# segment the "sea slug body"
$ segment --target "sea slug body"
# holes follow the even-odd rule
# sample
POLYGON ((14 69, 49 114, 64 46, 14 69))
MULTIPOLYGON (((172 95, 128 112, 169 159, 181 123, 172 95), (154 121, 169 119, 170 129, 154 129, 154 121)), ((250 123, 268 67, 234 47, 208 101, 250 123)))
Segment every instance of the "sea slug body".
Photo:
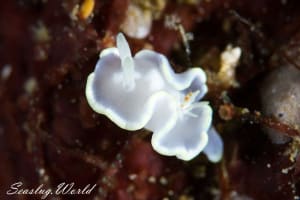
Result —
POLYGON ((153 132, 152 143, 153 148, 160 154, 171 156, 175 156, 183 160, 190 160, 196 156, 202 151, 206 153, 209 159, 214 162, 220 160, 223 150, 222 140, 215 130, 211 128, 212 118, 212 109, 207 102, 197 102, 207 93, 206 76, 203 70, 199 68, 192 68, 183 73, 176 74, 165 56, 156 52, 148 50, 143 50, 139 52, 133 57, 128 44, 124 36, 120 33, 117 37, 117 48, 109 48, 102 51, 94 71, 88 77, 86 88, 86 95, 88 102, 92 109, 98 113, 106 115, 107 117, 120 127, 127 130, 137 130, 143 128, 147 129, 153 132), (209 130, 214 130, 211 135, 209 130), (211 142, 207 141, 212 138, 211 142))

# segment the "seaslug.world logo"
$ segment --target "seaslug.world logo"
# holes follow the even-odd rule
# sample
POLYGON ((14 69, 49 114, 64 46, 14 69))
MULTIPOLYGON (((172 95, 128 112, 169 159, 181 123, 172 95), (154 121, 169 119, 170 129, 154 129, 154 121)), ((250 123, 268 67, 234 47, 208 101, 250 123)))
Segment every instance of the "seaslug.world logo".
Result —
POLYGON ((16 182, 15 184, 14 182, 6 192, 7 195, 38 195, 42 198, 40 199, 45 199, 50 195, 90 195, 95 188, 96 188, 97 184, 88 184, 80 188, 76 186, 74 182, 69 183, 63 182, 57 185, 56 189, 48 188, 43 184, 38 185, 36 188, 26 188, 22 182, 16 182))

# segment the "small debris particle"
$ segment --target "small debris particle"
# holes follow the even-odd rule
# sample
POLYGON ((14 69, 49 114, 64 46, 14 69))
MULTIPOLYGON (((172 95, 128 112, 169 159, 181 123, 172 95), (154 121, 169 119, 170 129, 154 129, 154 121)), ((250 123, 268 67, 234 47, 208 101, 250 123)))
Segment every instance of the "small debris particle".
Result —
POLYGON ((236 200, 240 199, 247 200, 252 200, 254 199, 250 197, 245 195, 240 194, 236 191, 232 191, 229 196, 229 199, 236 200))
POLYGON ((241 114, 246 114, 250 113, 249 109, 248 108, 244 108, 241 110, 241 114))
POLYGON ((128 176, 129 180, 133 181, 134 180, 137 178, 137 174, 131 174, 128 176))
POLYGON ((173 14, 174 15, 166 15, 165 19, 164 20, 164 26, 167 28, 175 30, 178 30, 178 23, 179 25, 181 21, 179 17, 178 16, 173 14))
POLYGON ((35 91, 37 90, 38 86, 37 80, 33 77, 29 78, 26 82, 25 81, 24 88, 27 93, 27 94, 31 94, 35 91))
POLYGON ((79 6, 77 3, 73 8, 70 14, 70 18, 75 21, 79 19, 78 18, 77 16, 79 12, 79 6))
POLYGON ((12 68, 11 65, 7 64, 3 66, 1 73, 1 79, 3 80, 7 80, 10 76, 12 72, 12 68))
POLYGON ((42 176, 45 174, 45 169, 44 168, 40 168, 38 171, 39 175, 42 176))
POLYGON ((148 182, 153 184, 156 183, 156 178, 154 176, 150 176, 148 179, 148 182))
POLYGON ((295 167, 292 166, 290 167, 288 167, 281 170, 282 173, 284 174, 288 174, 290 170, 291 170, 295 167))
POLYGON ((130 4, 127 11, 126 17, 122 25, 121 26, 122 31, 129 36, 134 38, 141 39, 147 37, 151 30, 152 24, 152 20, 153 20, 151 12, 148 10, 143 9, 140 7, 134 4, 130 4))
POLYGON ((135 186, 132 184, 131 184, 127 187, 126 191, 129 193, 133 192, 135 190, 135 186))
POLYGON ((181 23, 181 19, 176 15, 167 15, 164 20, 164 24, 167 28, 175 30, 179 32, 183 41, 183 42, 187 55, 190 55, 191 52, 189 44, 189 41, 194 39, 194 37, 192 33, 186 33, 186 32, 182 24, 181 23))
POLYGON ((43 22, 38 22, 36 26, 32 28, 34 35, 34 37, 35 41, 40 42, 48 42, 51 38, 49 32, 47 28, 44 24, 43 22))
POLYGON ((285 174, 289 173, 289 169, 287 168, 284 169, 283 170, 282 168, 281 173, 285 174))
POLYGON ((231 120, 233 117, 235 113, 233 112, 235 111, 232 105, 230 104, 225 104, 220 106, 218 111, 220 118, 226 121, 231 120))
POLYGON ((293 141, 289 144, 289 148, 284 152, 285 153, 283 154, 288 156, 290 161, 294 163, 295 162, 297 157, 299 153, 300 143, 299 139, 293 139, 293 141))
POLYGON ((163 176, 161 177, 160 177, 159 181, 161 185, 167 185, 168 184, 168 180, 163 176))
POLYGON ((43 181, 46 182, 49 180, 49 176, 48 175, 44 175, 43 177, 43 181))
POLYGON ((238 83, 235 78, 235 71, 242 53, 242 51, 240 47, 237 47, 233 48, 229 43, 226 48, 222 53, 220 57, 220 62, 221 60, 220 66, 220 70, 218 73, 218 77, 223 84, 225 85, 237 87, 238 85, 238 83))
POLYGON ((173 196, 174 195, 174 191, 173 190, 169 190, 168 193, 169 196, 173 196))

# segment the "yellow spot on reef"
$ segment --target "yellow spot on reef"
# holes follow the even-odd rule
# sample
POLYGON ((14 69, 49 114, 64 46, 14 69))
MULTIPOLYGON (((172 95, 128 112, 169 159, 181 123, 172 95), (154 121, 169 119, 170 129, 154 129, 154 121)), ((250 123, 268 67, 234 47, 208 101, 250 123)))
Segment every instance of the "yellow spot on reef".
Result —
POLYGON ((95 0, 84 0, 80 7, 80 10, 79 15, 82 19, 86 19, 92 14, 95 4, 95 0))

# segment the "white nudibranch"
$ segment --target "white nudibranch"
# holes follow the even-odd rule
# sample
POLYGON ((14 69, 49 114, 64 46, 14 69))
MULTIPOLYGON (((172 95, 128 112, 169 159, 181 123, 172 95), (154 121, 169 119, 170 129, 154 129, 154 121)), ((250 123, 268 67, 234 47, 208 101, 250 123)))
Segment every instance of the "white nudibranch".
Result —
POLYGON ((212 109, 207 102, 198 102, 207 93, 206 79, 206 75, 201 68, 192 68, 183 73, 176 74, 173 70, 165 56, 156 52, 148 50, 141 50, 133 58, 128 44, 122 33, 119 33, 116 39, 117 48, 108 48, 102 51, 94 71, 88 77, 86 87, 86 96, 89 104, 95 112, 106 115, 111 120, 120 127, 127 130, 136 130, 144 128, 153 132, 151 143, 154 149, 162 155, 173 156, 183 160, 191 160, 203 151, 212 162, 217 162, 221 159, 223 151, 223 144, 221 139, 215 129, 211 126, 212 120, 212 109))

